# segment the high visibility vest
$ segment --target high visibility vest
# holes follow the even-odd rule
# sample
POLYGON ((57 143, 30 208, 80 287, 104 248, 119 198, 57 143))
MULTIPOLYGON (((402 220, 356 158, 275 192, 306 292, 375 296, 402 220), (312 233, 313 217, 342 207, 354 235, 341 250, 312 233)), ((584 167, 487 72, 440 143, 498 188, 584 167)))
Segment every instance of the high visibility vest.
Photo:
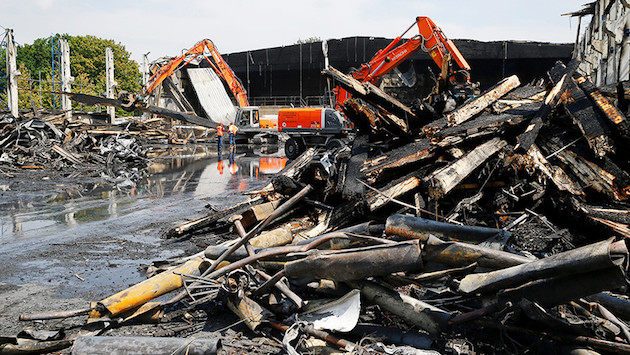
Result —
POLYGON ((229 126, 229 129, 230 133, 235 134, 237 133, 238 129, 235 125, 233 125, 233 124, 229 126))
POLYGON ((216 128, 217 130, 217 135, 219 136, 223 136, 224 134, 224 127, 220 125, 216 128))

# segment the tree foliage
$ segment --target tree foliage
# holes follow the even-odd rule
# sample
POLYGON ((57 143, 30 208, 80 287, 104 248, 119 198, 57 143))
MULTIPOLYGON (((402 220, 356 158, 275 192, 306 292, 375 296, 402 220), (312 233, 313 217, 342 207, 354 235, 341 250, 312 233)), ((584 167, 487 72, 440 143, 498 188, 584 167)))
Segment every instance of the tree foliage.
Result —
POLYGON ((298 39, 295 44, 303 44, 320 42, 322 41, 320 37, 314 36, 304 39, 298 39))
MULTIPOLYGON (((115 79, 118 84, 117 91, 125 90, 132 92, 139 92, 141 87, 141 75, 136 62, 130 59, 130 54, 122 44, 110 39, 102 39, 91 35, 81 36, 71 36, 67 34, 53 36, 54 49, 58 52, 58 38, 67 39, 70 49, 71 75, 76 78, 72 86, 72 91, 93 94, 105 93, 105 48, 111 47, 114 55, 114 72, 115 79)), ((26 44, 18 47, 17 54, 17 61, 22 73, 20 80, 24 81, 29 79, 38 80, 41 74, 42 80, 52 81, 52 58, 51 37, 37 39, 31 44, 26 44)), ((59 77, 55 77, 55 81, 59 81, 59 77)), ((25 108, 30 108, 30 103, 28 107, 19 106, 25 108)))

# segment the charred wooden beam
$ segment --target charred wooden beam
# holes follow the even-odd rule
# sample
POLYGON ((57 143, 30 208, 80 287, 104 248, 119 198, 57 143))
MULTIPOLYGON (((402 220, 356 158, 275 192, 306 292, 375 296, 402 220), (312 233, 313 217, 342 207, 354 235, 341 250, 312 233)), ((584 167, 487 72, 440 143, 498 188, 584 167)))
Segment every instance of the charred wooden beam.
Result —
POLYGON ((496 135, 504 132, 510 128, 517 126, 524 122, 528 118, 534 116, 536 112, 540 107, 541 103, 536 102, 524 104, 523 106, 505 111, 499 115, 484 114, 474 119, 452 127, 447 127, 437 130, 430 130, 427 125, 425 132, 432 139, 433 143, 443 147, 459 144, 465 141, 489 135, 496 135))
POLYGON ((597 156, 601 157, 610 152, 615 152, 614 144, 609 136, 610 131, 608 126, 601 118, 595 107, 585 94, 579 87, 575 79, 567 76, 566 91, 561 94, 561 99, 568 114, 586 139, 590 148, 594 151, 597 156))
POLYGON ((378 191, 372 191, 367 194, 366 199, 367 207, 373 212, 381 208, 385 205, 392 201, 392 199, 396 199, 414 190, 420 186, 421 180, 415 176, 411 175, 395 181, 394 181, 378 191))
POLYGON ((444 167, 437 170, 425 179, 429 184, 429 190, 432 197, 436 199, 440 198, 448 193, 491 156, 507 145, 507 143, 497 137, 478 146, 458 160, 444 167))
POLYGON ((508 92, 520 85, 520 81, 516 75, 513 75, 502 80, 479 96, 467 102, 460 107, 446 115, 449 126, 454 126, 462 123, 474 116, 506 94, 508 92))
POLYGON ((352 121, 359 132, 365 134, 371 133, 372 134, 376 133, 380 127, 383 127, 383 123, 379 114, 365 105, 350 97, 344 104, 344 111, 347 117, 352 121))
POLYGON ((344 110, 346 114, 355 124, 361 133, 362 132, 376 134, 383 133, 383 130, 391 135, 406 135, 410 134, 408 124, 403 120, 382 110, 378 110, 365 104, 360 104, 356 99, 349 98, 344 105, 344 110))
POLYGON ((556 186, 560 191, 567 191, 574 195, 584 195, 584 193, 578 184, 572 181, 571 179, 562 168, 551 164, 549 162, 543 155, 539 148, 534 144, 528 149, 527 154, 531 159, 532 164, 541 172, 549 178, 556 186))
POLYGON ((570 173, 580 182, 581 188, 590 187, 602 194, 618 201, 627 200, 630 187, 626 186, 620 186, 616 180, 616 176, 601 167, 597 164, 574 152, 570 149, 564 149, 563 151, 559 145, 545 138, 540 140, 540 147, 547 151, 556 152, 555 157, 560 160, 565 172, 570 173))
POLYGON ((374 158, 368 159, 364 161, 362 170, 368 183, 373 184, 378 181, 389 172, 418 162, 424 160, 433 156, 435 148, 427 139, 423 139, 416 142, 410 143, 403 146, 387 152, 380 156, 374 158))
POLYGON ((350 76, 346 75, 331 67, 323 70, 322 74, 335 80, 342 87, 354 96, 359 97, 371 103, 379 106, 399 117, 404 119, 411 118, 415 118, 415 114, 408 107, 370 83, 362 83, 350 76))
POLYGON ((630 123, 623 113, 604 96, 601 93, 593 83, 585 77, 576 74, 576 79, 579 86, 593 101, 603 114, 605 119, 608 121, 609 125, 619 132, 622 137, 630 139, 630 123))
POLYGON ((368 97, 374 102, 388 111, 400 117, 407 119, 416 117, 410 108, 405 105, 376 86, 368 82, 363 84, 368 88, 368 97))
POLYGON ((578 62, 574 60, 568 65, 570 66, 564 68, 556 66, 556 70, 550 71, 550 77, 555 78, 554 82, 557 82, 545 97, 543 104, 536 114, 531 120, 530 123, 524 132, 519 136, 517 146, 516 144, 515 149, 521 149, 526 152, 536 139, 541 128, 544 122, 560 100, 560 97, 573 73, 577 69, 578 62))

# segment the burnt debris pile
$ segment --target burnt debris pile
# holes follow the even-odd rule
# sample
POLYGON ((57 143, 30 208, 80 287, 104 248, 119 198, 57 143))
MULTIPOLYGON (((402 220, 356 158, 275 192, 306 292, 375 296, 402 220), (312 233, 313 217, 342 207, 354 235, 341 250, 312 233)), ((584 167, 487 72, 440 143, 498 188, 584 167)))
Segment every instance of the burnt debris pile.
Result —
POLYGON ((132 350, 140 344, 155 346, 159 341, 169 343, 167 354, 183 349, 211 352, 260 353, 321 353, 325 352, 455 354, 500 353, 556 353, 580 349, 603 353, 630 353, 630 302, 628 298, 630 158, 624 147, 630 141, 625 91, 596 88, 570 65, 556 64, 544 82, 525 84, 512 76, 439 117, 427 104, 409 108, 370 84, 362 84, 331 68, 324 71, 352 95, 342 110, 359 131, 351 146, 327 150, 308 149, 261 190, 249 192, 248 201, 175 227, 164 234, 171 241, 188 237, 205 249, 172 268, 153 265, 151 278, 81 310, 23 315, 22 320, 47 319, 88 315, 84 330, 119 336, 121 326, 159 322, 155 327, 135 328, 139 335, 155 335, 167 338, 74 337, 73 353, 132 350), (186 343, 177 337, 191 337, 186 343))
POLYGON ((3 170, 16 172, 30 170, 39 170, 56 171, 65 176, 99 177, 117 185, 123 182, 130 184, 142 178, 149 161, 146 157, 147 145, 154 137, 149 130, 133 122, 120 126, 85 122, 80 118, 67 118, 65 114, 46 113, 35 111, 21 114, 18 118, 8 115, 0 116, 0 163, 3 170))

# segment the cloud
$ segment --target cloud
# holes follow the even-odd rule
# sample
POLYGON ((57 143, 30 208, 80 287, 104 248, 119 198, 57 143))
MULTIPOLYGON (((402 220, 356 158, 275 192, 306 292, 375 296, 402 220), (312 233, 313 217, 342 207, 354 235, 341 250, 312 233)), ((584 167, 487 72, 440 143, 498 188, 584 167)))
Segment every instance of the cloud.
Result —
POLYGON ((36 2, 38 10, 48 10, 52 8, 53 6, 54 1, 52 0, 37 0, 36 2))

